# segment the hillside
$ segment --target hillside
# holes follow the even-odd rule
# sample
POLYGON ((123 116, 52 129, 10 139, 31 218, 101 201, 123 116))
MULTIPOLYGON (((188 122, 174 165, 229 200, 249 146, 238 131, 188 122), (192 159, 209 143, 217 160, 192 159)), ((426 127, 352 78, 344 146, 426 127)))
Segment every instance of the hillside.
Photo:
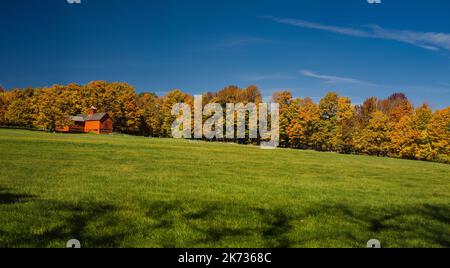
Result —
POLYGON ((363 247, 371 237, 380 240, 383 247, 450 247, 450 165, 436 163, 287 149, 263 150, 259 147, 183 140, 149 138, 121 135, 55 134, 33 131, 0 129, 0 247, 63 247, 68 239, 78 238, 85 247, 363 247))

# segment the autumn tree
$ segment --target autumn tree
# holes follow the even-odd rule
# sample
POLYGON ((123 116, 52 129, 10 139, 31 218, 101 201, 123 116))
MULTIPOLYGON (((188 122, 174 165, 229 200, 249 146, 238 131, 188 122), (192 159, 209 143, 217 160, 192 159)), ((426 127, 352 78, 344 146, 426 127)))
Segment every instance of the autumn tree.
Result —
MULTIPOLYGON (((433 112, 427 104, 414 108, 404 93, 395 93, 385 99, 379 100, 375 97, 368 98, 360 105, 353 106, 349 98, 340 96, 333 92, 327 93, 317 105, 311 98, 295 99, 289 91, 282 91, 273 93, 271 101, 280 104, 280 146, 296 148, 335 151, 346 153, 361 153, 373 155, 446 162, 450 162, 450 107, 433 112)), ((108 112, 113 119, 115 131, 131 134, 171 137, 171 124, 175 118, 171 115, 173 105, 181 102, 193 106, 193 97, 179 90, 174 90, 162 97, 149 93, 136 94, 135 89, 127 83, 99 81, 93 81, 84 86, 75 84, 63 85, 56 85, 46 88, 32 88, 6 91, 0 88, 0 125, 6 126, 34 128, 53 131, 59 127, 72 124, 69 115, 86 114, 90 106, 96 106, 99 112, 108 112)), ((203 105, 214 102, 221 104, 225 113, 226 103, 262 103, 261 93, 255 85, 242 89, 236 86, 228 86, 216 92, 203 93, 203 105)), ((246 118, 246 134, 248 134, 248 112, 246 118)))
POLYGON ((329 92, 319 102, 320 116, 321 117, 320 124, 318 131, 314 135, 315 142, 317 146, 315 149, 327 151, 331 151, 335 149, 337 125, 338 101, 339 97, 337 93, 333 92, 329 92))
POLYGON ((313 102, 311 98, 306 98, 299 101, 298 106, 297 116, 293 118, 292 123, 289 125, 288 130, 289 142, 292 147, 306 149, 313 148, 317 147, 315 136, 319 130, 320 126, 321 116, 321 112, 319 106, 313 102))
POLYGON ((353 151, 354 144, 353 141, 355 129, 356 128, 355 119, 356 113, 354 108, 352 107, 350 98, 346 97, 338 97, 338 107, 336 117, 336 134, 332 140, 333 148, 339 152, 349 153, 353 151))
POLYGON ((432 112, 428 105, 424 104, 417 108, 412 115, 407 114, 401 117, 398 122, 391 122, 392 126, 390 134, 390 156, 411 159, 428 160, 432 160, 432 148, 430 140, 428 136, 428 125, 432 117, 432 112))
POLYGON ((243 101, 243 96, 242 91, 239 87, 232 85, 230 85, 218 91, 216 95, 216 98, 212 100, 212 102, 216 102, 221 104, 224 105, 227 103, 238 103, 243 101))
POLYGON ((382 112, 377 110, 371 114, 368 125, 364 128, 355 140, 355 146, 358 151, 365 154, 380 156, 386 156, 389 151, 390 138, 389 133, 389 118, 382 112))
POLYGON ((83 92, 84 88, 78 84, 72 83, 66 86, 62 87, 62 89, 59 95, 60 102, 61 104, 66 110, 68 114, 73 115, 79 114, 85 111, 86 105, 88 105, 84 100, 83 96, 83 92))
POLYGON ((161 110, 162 118, 163 118, 161 128, 161 132, 162 136, 167 137, 171 137, 171 130, 172 122, 176 119, 171 113, 172 108, 174 104, 179 103, 188 103, 192 108, 193 104, 193 97, 185 93, 178 89, 174 89, 162 98, 161 110))
POLYGON ((355 108, 356 113, 356 117, 355 119, 358 126, 358 129, 361 130, 365 128, 369 123, 371 116, 378 108, 378 99, 375 97, 370 97, 365 100, 361 105, 357 105, 355 108))
POLYGON ((279 129, 280 137, 279 135, 280 142, 280 146, 285 147, 289 147, 289 140, 288 129, 291 124, 292 120, 297 117, 298 111, 298 105, 292 105, 292 95, 290 91, 281 91, 279 92, 274 92, 271 98, 271 103, 279 103, 279 129))
POLYGON ((404 93, 394 93, 386 99, 378 102, 378 108, 389 117, 391 121, 398 122, 403 116, 410 115, 414 112, 414 108, 404 93))
POLYGON ((7 110, 8 112, 8 107, 10 103, 8 103, 7 96, 9 94, 7 94, 0 85, 0 126, 8 124, 7 123, 6 116, 7 110))
POLYGON ((11 126, 18 127, 23 127, 30 128, 34 126, 35 116, 35 95, 37 90, 30 88, 23 90, 15 90, 3 93, 4 104, 8 106, 2 108, 5 112, 3 119, 4 124, 11 126))
POLYGON ((435 160, 450 163, 450 107, 434 112, 432 117, 428 126, 428 131, 430 140, 432 144, 433 160, 435 160))
POLYGON ((113 111, 114 120, 117 120, 117 129, 123 132, 128 133, 132 133, 134 134, 138 132, 140 128, 140 123, 141 115, 139 110, 137 106, 137 97, 135 93, 135 89, 127 83, 111 83, 107 90, 110 92, 116 92, 116 97, 115 108, 113 111))
POLYGON ((59 127, 70 124, 70 122, 68 118, 70 114, 67 108, 66 104, 66 100, 62 99, 61 96, 62 91, 64 91, 64 86, 55 85, 49 88, 44 88, 38 91, 36 95, 36 100, 34 104, 35 115, 35 119, 34 123, 35 127, 48 131, 55 131, 59 127))
POLYGON ((248 87, 241 91, 241 95, 240 99, 245 103, 253 103, 258 104, 262 102, 262 96, 260 91, 257 86, 253 85, 248 86, 248 87))
POLYGON ((143 121, 142 128, 142 133, 145 135, 149 135, 155 137, 161 136, 161 130, 163 119, 162 112, 161 114, 162 106, 162 101, 156 94, 150 93, 141 93, 138 98, 138 106, 140 110, 141 108, 141 113, 143 121))
POLYGON ((108 83, 104 81, 93 81, 86 85, 83 90, 83 108, 82 112, 86 113, 91 106, 95 106, 98 111, 108 112, 112 118, 114 123, 114 128, 116 131, 133 134, 138 133, 140 129, 141 116, 140 111, 137 106, 137 97, 133 87, 126 83, 118 82, 108 83))

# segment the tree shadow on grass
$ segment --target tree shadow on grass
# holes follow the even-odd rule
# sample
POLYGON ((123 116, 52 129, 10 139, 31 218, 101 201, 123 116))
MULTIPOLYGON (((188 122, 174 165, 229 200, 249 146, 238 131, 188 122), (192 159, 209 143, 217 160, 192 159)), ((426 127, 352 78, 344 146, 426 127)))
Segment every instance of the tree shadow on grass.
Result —
MULTIPOLYGON (((340 217, 342 222, 346 222, 354 224, 367 235, 375 235, 374 239, 385 232, 389 235, 395 234, 401 237, 403 242, 409 239, 413 239, 424 241, 442 247, 450 247, 450 206, 446 205, 426 204, 415 206, 403 206, 387 209, 383 208, 377 209, 355 209, 343 204, 335 204, 331 205, 320 205, 313 207, 305 212, 303 217, 312 216, 316 217, 335 216, 340 217)), ((356 237, 352 232, 346 234, 347 238, 351 238, 353 241, 360 240, 359 244, 363 245, 367 238, 356 237)), ((385 243, 384 246, 390 246, 385 243)))
POLYGON ((65 218, 65 224, 50 231, 51 233, 55 234, 60 238, 72 237, 85 243, 85 246, 92 247, 115 247, 119 246, 125 235, 124 233, 106 234, 101 234, 101 232, 93 232, 87 230, 90 224, 94 224, 102 223, 98 228, 106 225, 102 222, 106 217, 114 224, 115 219, 111 217, 117 209, 113 206, 108 204, 93 202, 87 202, 82 204, 60 203, 56 205, 59 211, 69 212, 69 216, 65 218))
MULTIPOLYGON (((321 205, 311 206, 292 215, 285 210, 278 208, 268 209, 256 208, 220 203, 195 204, 194 212, 188 205, 178 201, 162 201, 149 204, 151 205, 146 215, 156 222, 151 226, 153 230, 163 231, 165 241, 160 242, 161 246, 176 247, 177 243, 176 224, 184 224, 195 233, 200 234, 187 243, 194 246, 203 245, 213 246, 218 245, 225 245, 230 241, 249 241, 258 237, 262 240, 262 244, 255 242, 255 246, 262 246, 271 248, 300 246, 311 241, 338 241, 343 246, 350 246, 365 247, 365 243, 372 238, 392 237, 394 239, 402 239, 394 244, 398 246, 432 245, 442 247, 450 247, 450 206, 442 204, 425 204, 414 206, 401 206, 389 208, 366 208, 339 203, 328 205, 321 205), (311 218, 320 219, 331 219, 331 221, 324 221, 308 231, 308 236, 304 237, 293 234, 292 230, 296 227, 296 234, 301 233, 307 227, 297 226, 306 219, 311 221, 311 218), (242 221, 242 218, 253 214, 253 220, 248 224, 242 221), (336 232, 322 232, 321 229, 327 230, 335 224, 336 232), (230 206, 233 206, 233 211, 238 213, 223 214, 230 212, 230 206), (420 242, 416 244, 407 240, 420 242), (241 221, 241 226, 235 223, 241 221), (343 230, 338 228, 345 226, 343 230)), ((389 247, 388 242, 382 245, 389 247)))
POLYGON ((127 235, 128 230, 124 229, 119 232, 110 232, 106 233, 88 228, 91 224, 101 229, 111 227, 119 221, 114 217, 114 213, 117 209, 113 205, 95 202, 86 202, 77 204, 73 203, 54 201, 37 201, 36 207, 30 209, 47 210, 46 215, 40 215, 38 219, 30 217, 17 224, 14 229, 8 229, 0 227, 0 247, 33 247, 42 248, 51 246, 54 247, 65 247, 65 243, 70 239, 77 239, 81 242, 83 247, 116 247, 120 246, 122 241, 127 235), (44 229, 40 232, 32 232, 31 229, 44 229))
MULTIPOLYGON (((156 223, 151 227, 166 232, 175 229, 174 223, 179 222, 186 225, 195 232, 200 234, 201 238, 190 241, 195 245, 216 245, 226 239, 235 238, 238 240, 246 236, 260 236, 265 242, 265 247, 288 247, 292 245, 288 235, 292 228, 291 222, 292 218, 287 215, 280 209, 264 209, 239 206, 234 206, 234 209, 240 211, 238 221, 242 221, 242 215, 248 215, 256 213, 259 220, 260 218, 262 223, 259 227, 227 225, 226 220, 221 225, 211 224, 217 218, 223 217, 222 212, 226 210, 229 204, 213 203, 208 203, 193 211, 180 201, 160 201, 149 204, 150 209, 146 213, 147 217, 152 218, 156 223)), ((176 237, 166 234, 163 241, 159 241, 163 247, 176 247, 176 237)))
POLYGON ((259 213, 263 216, 263 218, 267 224, 266 225, 262 232, 262 235, 265 240, 270 242, 266 246, 273 248, 286 248, 291 247, 292 243, 291 239, 289 238, 288 233, 292 230, 293 226, 291 222, 293 218, 288 216, 286 213, 279 209, 273 210, 266 210, 258 209, 259 213))
MULTIPOLYGON (((243 241, 248 245, 274 248, 279 247, 284 248, 303 245, 310 240, 323 241, 327 239, 338 240, 343 245, 364 245, 368 239, 392 236, 403 240, 396 244, 401 246, 404 240, 416 240, 423 244, 450 248, 450 205, 440 204, 425 204, 414 206, 402 206, 387 208, 365 208, 342 203, 310 206, 302 210, 295 211, 295 215, 289 213, 287 209, 279 208, 258 208, 235 204, 215 202, 205 202, 190 204, 176 200, 151 202, 143 214, 153 221, 143 228, 136 228, 136 223, 129 219, 117 216, 119 208, 110 204, 93 201, 85 201, 74 203, 50 200, 40 200, 38 197, 14 192, 8 189, 0 188, 0 208, 12 205, 19 206, 20 218, 12 218, 14 225, 0 226, 0 247, 65 247, 65 242, 74 238, 80 240, 83 247, 121 247, 126 239, 131 239, 136 236, 145 237, 153 233, 158 233, 158 241, 150 241, 163 247, 192 246, 227 246, 232 241, 243 241), (301 221, 311 219, 320 222, 307 237, 299 235, 307 228, 299 225, 301 221), (181 246, 177 230, 180 226, 188 231, 188 236, 184 238, 181 246), (335 226, 337 232, 328 232, 328 237, 324 237, 321 228, 329 228, 335 226), (345 231, 337 229, 343 225, 349 226, 345 231), (321 219, 331 218, 334 222, 326 222, 321 219), (26 202, 26 206, 22 208, 21 204, 26 202)), ((405 242, 404 246, 410 246, 409 242, 405 242)))
POLYGON ((15 193, 11 192, 8 188, 4 188, 0 187, 0 205, 7 205, 19 203, 24 203, 29 201, 35 197, 35 196, 27 194, 23 194, 15 193))

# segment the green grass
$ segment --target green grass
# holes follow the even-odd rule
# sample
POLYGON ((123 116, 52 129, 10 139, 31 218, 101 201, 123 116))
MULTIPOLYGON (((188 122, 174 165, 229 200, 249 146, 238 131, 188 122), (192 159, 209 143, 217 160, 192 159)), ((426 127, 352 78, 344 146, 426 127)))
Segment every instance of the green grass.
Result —
POLYGON ((78 238, 85 247, 363 247, 370 238, 379 239, 384 247, 450 247, 450 165, 435 163, 285 149, 262 150, 255 146, 125 136, 121 135, 106 136, 86 134, 51 134, 33 131, 0 129, 0 247, 64 247, 67 239, 78 238))

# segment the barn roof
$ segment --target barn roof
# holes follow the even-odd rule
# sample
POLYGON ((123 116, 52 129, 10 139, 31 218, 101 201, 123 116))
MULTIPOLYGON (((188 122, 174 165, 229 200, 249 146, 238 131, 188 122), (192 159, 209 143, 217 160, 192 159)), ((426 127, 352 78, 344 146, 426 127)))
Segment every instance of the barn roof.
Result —
POLYGON ((85 120, 86 119, 82 116, 70 116, 69 118, 73 121, 80 122, 84 122, 85 120))
POLYGON ((104 117, 108 115, 107 113, 103 112, 101 113, 94 113, 92 116, 87 114, 79 114, 75 116, 70 116, 70 119, 74 121, 82 122, 89 121, 101 121, 104 117))
POLYGON ((92 115, 84 115, 86 116, 85 119, 87 121, 99 121, 103 119, 107 114, 108 113, 103 112, 101 113, 95 113, 91 116, 92 115))

